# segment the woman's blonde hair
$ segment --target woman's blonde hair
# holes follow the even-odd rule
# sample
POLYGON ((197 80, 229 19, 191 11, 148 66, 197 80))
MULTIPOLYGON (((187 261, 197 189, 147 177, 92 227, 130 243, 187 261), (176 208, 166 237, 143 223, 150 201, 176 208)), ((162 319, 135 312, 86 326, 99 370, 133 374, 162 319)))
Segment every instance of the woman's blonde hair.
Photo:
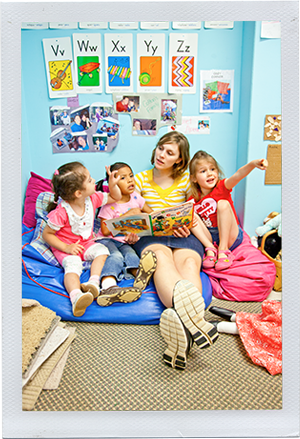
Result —
POLYGON ((182 175, 187 168, 188 168, 188 164, 190 159, 189 148, 189 143, 187 139, 183 134, 176 131, 172 131, 162 136, 158 142, 152 153, 151 160, 151 164, 154 164, 155 152, 158 147, 167 144, 172 144, 174 143, 178 145, 180 162, 173 165, 172 176, 174 179, 182 175))
POLYGON ((216 167, 218 174, 219 180, 220 178, 224 178, 224 174, 220 166, 213 156, 204 151, 201 150, 196 153, 195 154, 189 164, 189 168, 191 184, 191 191, 192 195, 196 201, 196 202, 200 200, 199 191, 201 194, 201 189, 198 183, 192 181, 192 177, 196 177, 197 167, 201 161, 206 161, 212 164, 216 167))

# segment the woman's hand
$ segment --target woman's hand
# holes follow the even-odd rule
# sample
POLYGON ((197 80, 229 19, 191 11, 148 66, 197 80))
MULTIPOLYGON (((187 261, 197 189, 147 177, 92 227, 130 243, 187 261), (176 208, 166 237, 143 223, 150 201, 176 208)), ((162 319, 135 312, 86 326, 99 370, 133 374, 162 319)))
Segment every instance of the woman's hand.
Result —
POLYGON ((78 255, 78 254, 83 252, 84 251, 84 247, 78 243, 81 241, 79 239, 77 242, 72 244, 66 245, 65 253, 67 253, 73 255, 78 255))
POLYGON ((125 241, 125 242, 131 245, 136 243, 139 239, 138 235, 135 233, 131 233, 127 235, 126 234, 125 241))
POLYGON ((190 230, 186 227, 188 226, 182 226, 182 227, 175 230, 174 229, 173 235, 176 237, 185 238, 189 236, 190 234, 190 230))

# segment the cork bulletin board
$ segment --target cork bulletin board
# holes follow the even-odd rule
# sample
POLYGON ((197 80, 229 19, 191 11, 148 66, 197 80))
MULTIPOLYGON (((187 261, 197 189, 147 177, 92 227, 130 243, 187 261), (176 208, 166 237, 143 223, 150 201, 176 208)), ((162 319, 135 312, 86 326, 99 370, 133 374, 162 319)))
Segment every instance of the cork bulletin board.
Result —
POLYGON ((269 166, 268 167, 265 173, 265 184, 273 184, 271 185, 277 184, 281 184, 282 182, 281 158, 281 144, 270 144, 268 145, 267 154, 267 158, 269 166))
POLYGON ((264 132, 264 140, 275 141, 281 141, 281 115, 266 115, 265 119, 264 132))

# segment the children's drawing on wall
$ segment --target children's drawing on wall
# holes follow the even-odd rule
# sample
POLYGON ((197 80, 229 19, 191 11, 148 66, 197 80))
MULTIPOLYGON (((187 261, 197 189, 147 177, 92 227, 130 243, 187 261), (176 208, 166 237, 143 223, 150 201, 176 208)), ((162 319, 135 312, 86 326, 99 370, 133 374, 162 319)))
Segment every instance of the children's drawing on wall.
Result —
POLYGON ((75 65, 74 68, 76 87, 77 93, 102 93, 101 72, 101 35, 97 33, 94 34, 73 34, 73 41, 74 61, 75 65))
POLYGON ((93 135, 93 143, 95 151, 103 151, 101 152, 107 151, 107 134, 105 133, 101 134, 99 134, 93 135))
POLYGON ((96 102, 90 105, 85 105, 80 107, 76 107, 71 110, 70 107, 54 106, 50 108, 50 114, 51 132, 50 140, 52 144, 53 153, 64 153, 72 151, 79 152, 92 152, 101 151, 110 152, 117 146, 119 138, 119 124, 118 115, 113 112, 112 104, 96 102), (95 141, 99 138, 99 142, 95 141))
POLYGON ((55 98, 76 96, 73 77, 73 67, 72 63, 73 59, 72 55, 71 40, 68 36, 65 38, 59 38, 43 39, 44 56, 48 88, 50 98, 55 98))
POLYGON ((122 95, 120 96, 116 96, 116 111, 119 112, 124 112, 128 113, 133 112, 137 112, 139 111, 140 103, 140 97, 138 96, 132 96, 122 95))
POLYGON ((196 93, 196 82, 195 73, 197 70, 197 56, 198 34, 177 34, 171 33, 169 37, 169 92, 190 93, 196 93))
POLYGON ((106 81, 106 92, 109 93, 121 91, 127 92, 125 91, 133 92, 132 70, 133 48, 133 44, 132 42, 133 38, 132 34, 105 34, 105 59, 106 67, 105 65, 106 75, 105 73, 106 81))
POLYGON ((161 102, 161 121, 166 124, 176 124, 177 106, 177 100, 175 99, 162 99, 161 102))
POLYGON ((182 116, 182 123, 177 125, 171 125, 168 130, 169 132, 175 130, 180 132, 186 135, 191 134, 210 134, 210 118, 208 117, 203 118, 199 118, 199 116, 182 116))
POLYGON ((233 70, 227 71, 216 71, 213 70, 209 71, 200 71, 200 112, 233 112, 233 92, 234 72, 233 70))
POLYGON ((156 135, 157 120, 153 119, 139 119, 133 118, 132 133, 133 135, 148 136, 148 135, 152 136, 156 135))

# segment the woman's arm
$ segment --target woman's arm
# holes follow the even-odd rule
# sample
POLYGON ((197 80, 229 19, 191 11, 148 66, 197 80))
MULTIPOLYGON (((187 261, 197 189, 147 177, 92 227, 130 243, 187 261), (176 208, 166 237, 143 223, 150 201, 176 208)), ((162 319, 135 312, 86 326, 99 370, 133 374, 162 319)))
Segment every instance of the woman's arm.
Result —
POLYGON ((268 166, 268 161, 265 159, 258 159, 250 162, 242 167, 232 176, 226 179, 224 183, 226 188, 230 190, 234 187, 244 178, 255 168, 257 168, 261 170, 266 170, 268 166))
POLYGON ((68 254, 77 255, 78 253, 82 253, 84 251, 84 247, 83 246, 79 244, 80 240, 80 239, 75 243, 71 244, 67 244, 60 240, 56 235, 56 231, 52 229, 47 225, 46 225, 42 236, 45 241, 46 242, 52 247, 56 248, 56 249, 68 254))

